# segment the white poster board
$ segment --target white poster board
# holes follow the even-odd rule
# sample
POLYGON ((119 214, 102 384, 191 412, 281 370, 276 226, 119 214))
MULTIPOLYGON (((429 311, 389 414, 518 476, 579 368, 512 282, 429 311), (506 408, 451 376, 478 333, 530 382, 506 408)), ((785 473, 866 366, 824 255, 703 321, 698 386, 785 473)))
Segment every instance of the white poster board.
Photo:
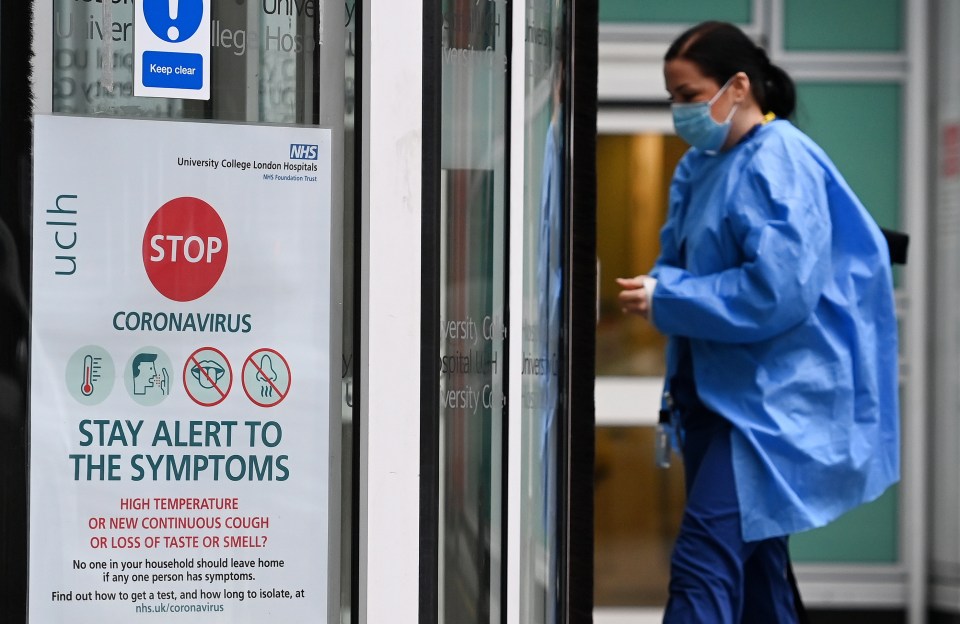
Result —
POLYGON ((176 622, 322 622, 327 611, 330 456, 330 263, 331 133, 325 129, 39 116, 35 128, 30 495, 30 622, 135 623, 141 614, 175 614, 176 622))

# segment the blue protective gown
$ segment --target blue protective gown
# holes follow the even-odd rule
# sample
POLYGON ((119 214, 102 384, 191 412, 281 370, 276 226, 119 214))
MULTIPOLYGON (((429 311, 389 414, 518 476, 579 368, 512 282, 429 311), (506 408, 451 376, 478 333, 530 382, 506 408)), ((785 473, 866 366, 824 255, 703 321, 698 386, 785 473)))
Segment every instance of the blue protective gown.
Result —
POLYGON ((704 405, 732 422, 731 447, 743 538, 749 541, 790 534, 823 525, 859 504, 875 499, 899 478, 898 364, 897 328, 888 248, 880 230, 824 152, 788 121, 777 120, 760 127, 735 146, 714 156, 691 148, 678 165, 671 188, 668 219, 661 233, 661 255, 651 273, 658 281, 652 300, 652 322, 669 340, 667 359, 667 380, 676 372, 676 337, 689 338, 697 390, 704 405))

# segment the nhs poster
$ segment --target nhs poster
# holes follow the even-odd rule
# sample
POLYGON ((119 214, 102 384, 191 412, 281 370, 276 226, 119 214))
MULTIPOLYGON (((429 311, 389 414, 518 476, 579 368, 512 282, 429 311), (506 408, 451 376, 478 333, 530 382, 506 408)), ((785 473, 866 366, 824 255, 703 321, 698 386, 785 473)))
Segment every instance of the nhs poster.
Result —
POLYGON ((330 434, 330 131, 322 129, 48 116, 35 119, 30 422, 30 621, 48 623, 167 621, 165 613, 181 622, 288 622, 324 619, 327 611, 330 434))

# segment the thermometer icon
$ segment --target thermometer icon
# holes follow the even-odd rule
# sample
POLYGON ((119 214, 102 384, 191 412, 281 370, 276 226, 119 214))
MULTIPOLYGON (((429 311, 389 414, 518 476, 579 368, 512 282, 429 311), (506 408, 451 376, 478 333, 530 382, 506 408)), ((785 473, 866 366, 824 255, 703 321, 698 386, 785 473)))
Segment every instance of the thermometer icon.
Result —
POLYGON ((92 395, 94 390, 93 382, 99 379, 99 375, 95 372, 101 368, 96 364, 93 356, 88 354, 84 357, 83 364, 83 372, 82 381, 80 389, 82 395, 88 397, 92 395))

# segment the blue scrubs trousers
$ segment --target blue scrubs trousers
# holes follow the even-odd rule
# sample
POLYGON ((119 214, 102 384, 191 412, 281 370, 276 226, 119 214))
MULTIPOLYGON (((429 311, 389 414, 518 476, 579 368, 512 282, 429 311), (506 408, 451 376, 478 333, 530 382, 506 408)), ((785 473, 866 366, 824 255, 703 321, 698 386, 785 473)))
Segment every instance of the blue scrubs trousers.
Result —
POLYGON ((683 417, 683 448, 687 501, 679 533, 671 559, 671 576, 664 624, 794 624, 798 621, 788 575, 789 555, 786 536, 747 543, 742 539, 739 504, 734 479, 730 438, 731 425, 719 415, 704 409, 683 417))

